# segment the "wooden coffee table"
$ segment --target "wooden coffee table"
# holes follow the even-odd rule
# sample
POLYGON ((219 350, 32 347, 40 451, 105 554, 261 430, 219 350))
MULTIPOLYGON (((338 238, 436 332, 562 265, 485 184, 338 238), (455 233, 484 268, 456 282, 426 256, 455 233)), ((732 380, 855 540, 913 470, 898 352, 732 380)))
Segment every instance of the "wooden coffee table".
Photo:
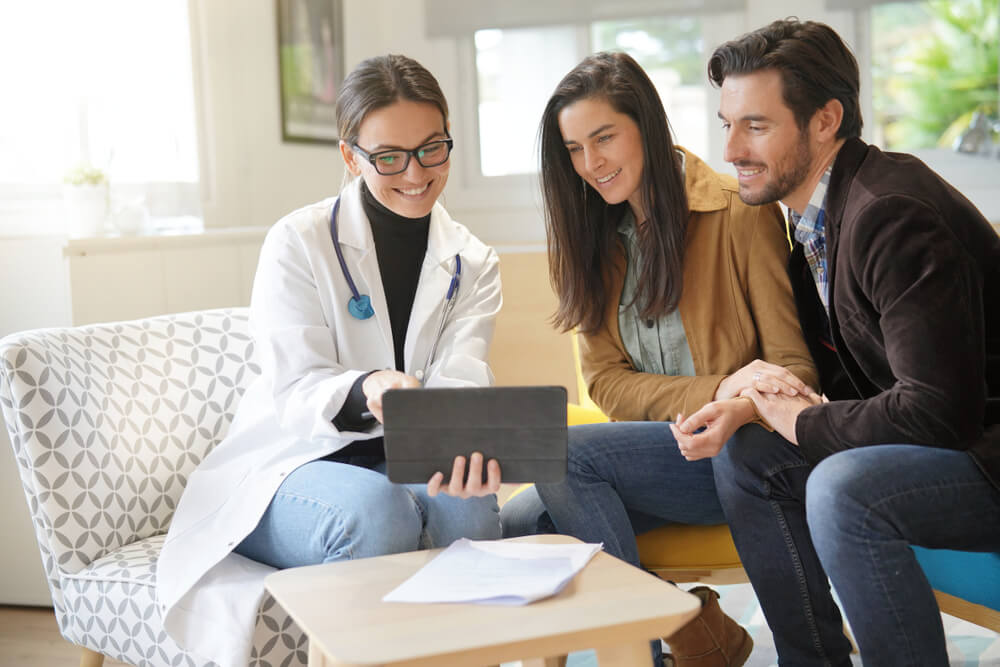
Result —
MULTIPOLYGON (((283 570, 267 576, 266 588, 309 637, 309 667, 378 665, 464 667, 528 659, 525 664, 556 665, 560 657, 576 650, 595 649, 600 667, 650 665, 649 640, 668 635, 699 613, 699 599, 658 578, 602 552, 596 555, 559 595, 524 606, 515 607, 490 605, 386 603, 380 599, 437 555, 440 549, 283 570)), ((546 535, 515 539, 538 543, 570 543, 578 541, 566 536, 546 535)))

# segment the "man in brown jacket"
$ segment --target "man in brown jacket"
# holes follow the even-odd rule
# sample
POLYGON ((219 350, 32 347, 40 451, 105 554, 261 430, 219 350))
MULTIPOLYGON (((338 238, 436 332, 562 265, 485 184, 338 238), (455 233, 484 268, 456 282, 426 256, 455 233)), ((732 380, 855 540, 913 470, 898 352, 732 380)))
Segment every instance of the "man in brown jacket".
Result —
MULTIPOLYGON (((848 49, 828 25, 791 19, 779 21, 717 48, 709 63, 710 79, 721 88, 720 115, 726 135, 726 159, 736 166, 741 200, 755 205, 779 200, 787 206, 795 242, 789 268, 803 330, 819 371, 823 401, 748 390, 760 413, 789 443, 766 442, 763 448, 731 441, 713 461, 717 489, 738 548, 774 636, 780 665, 850 665, 850 648, 826 578, 832 580, 852 626, 865 665, 947 665, 941 618, 931 589, 909 545, 972 551, 1000 551, 1000 238, 971 202, 910 154, 886 153, 859 140, 858 65, 848 49)), ((711 444, 711 404, 679 425, 680 446, 696 457, 701 437, 711 444)))

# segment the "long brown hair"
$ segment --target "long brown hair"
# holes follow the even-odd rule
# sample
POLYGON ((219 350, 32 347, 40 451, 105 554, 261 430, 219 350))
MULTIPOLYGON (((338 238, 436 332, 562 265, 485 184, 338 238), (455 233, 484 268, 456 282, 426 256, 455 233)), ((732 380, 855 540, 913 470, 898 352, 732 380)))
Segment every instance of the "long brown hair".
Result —
POLYGON ((559 112, 576 101, 590 98, 606 100, 617 112, 629 116, 639 127, 644 159, 640 183, 642 206, 648 217, 639 234, 641 259, 639 288, 636 297, 642 318, 655 318, 676 309, 682 290, 682 262, 688 211, 683 174, 671 137, 667 116, 655 87, 638 63, 627 54, 606 52, 588 56, 563 78, 548 101, 540 125, 541 180, 545 209, 550 279, 560 301, 552 322, 564 331, 576 327, 589 334, 602 326, 609 297, 607 289, 612 277, 612 258, 617 250, 617 226, 628 210, 628 202, 610 205, 575 172, 558 124, 559 112))

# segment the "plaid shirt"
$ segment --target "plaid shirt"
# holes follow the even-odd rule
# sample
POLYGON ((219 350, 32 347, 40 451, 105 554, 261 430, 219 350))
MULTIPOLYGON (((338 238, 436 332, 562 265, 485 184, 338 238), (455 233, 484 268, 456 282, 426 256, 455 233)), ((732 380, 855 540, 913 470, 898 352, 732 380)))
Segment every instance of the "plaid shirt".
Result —
POLYGON ((789 219, 794 229, 794 239, 803 245, 805 258, 811 270, 823 306, 829 313, 827 260, 825 245, 825 218, 826 196, 832 169, 832 163, 825 171, 816 187, 804 212, 800 215, 789 209, 789 219))

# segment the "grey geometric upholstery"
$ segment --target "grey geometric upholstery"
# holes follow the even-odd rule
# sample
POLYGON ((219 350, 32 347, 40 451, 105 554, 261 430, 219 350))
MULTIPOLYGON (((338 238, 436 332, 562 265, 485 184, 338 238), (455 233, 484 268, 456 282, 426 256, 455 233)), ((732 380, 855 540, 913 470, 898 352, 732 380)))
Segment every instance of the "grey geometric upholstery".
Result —
MULTIPOLYGON (((173 513, 190 472, 226 434, 242 394, 261 371, 254 361, 254 344, 247 331, 247 309, 224 309, 148 318, 136 321, 24 332, 0 339, 0 400, 41 553, 60 631, 67 640, 124 662, 144 667, 192 666, 203 664, 166 637, 155 601, 156 561, 173 513)), ((304 634, 268 595, 258 611, 250 665, 276 667, 306 664, 308 648, 304 634)))

